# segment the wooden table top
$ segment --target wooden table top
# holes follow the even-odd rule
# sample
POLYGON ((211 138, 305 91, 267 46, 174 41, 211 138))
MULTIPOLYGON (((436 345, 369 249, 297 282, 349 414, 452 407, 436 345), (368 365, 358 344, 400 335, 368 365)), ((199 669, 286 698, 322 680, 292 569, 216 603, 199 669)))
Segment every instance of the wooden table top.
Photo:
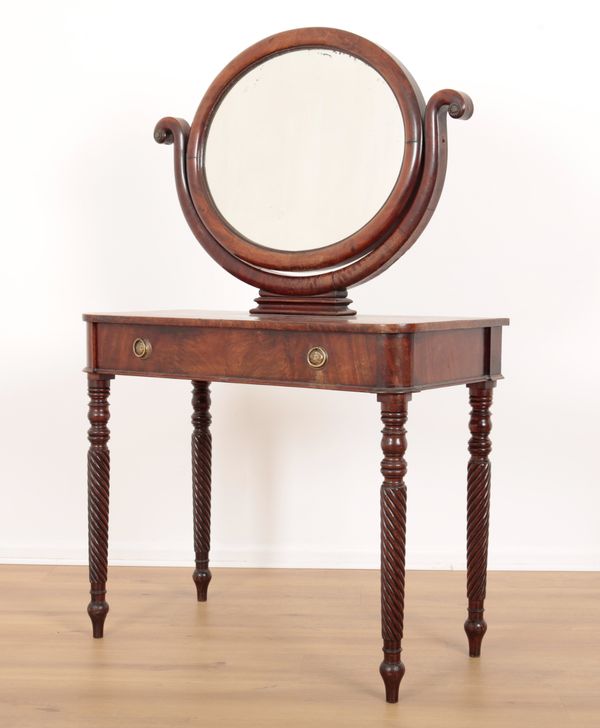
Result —
POLYGON ((403 333, 415 333, 424 331, 451 330, 504 326, 509 324, 509 318, 484 318, 429 316, 376 316, 358 315, 350 317, 301 316, 287 315, 257 316, 242 312, 191 310, 168 310, 161 311, 98 313, 87 313, 82 316, 85 321, 99 323, 134 324, 221 328, 236 328, 269 330, 324 331, 396 334, 403 333))

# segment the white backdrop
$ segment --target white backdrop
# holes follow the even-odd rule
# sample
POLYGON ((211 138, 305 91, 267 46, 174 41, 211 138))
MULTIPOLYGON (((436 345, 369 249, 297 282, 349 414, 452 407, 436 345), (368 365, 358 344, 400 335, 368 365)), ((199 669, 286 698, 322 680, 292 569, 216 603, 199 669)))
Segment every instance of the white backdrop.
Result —
MULTIPOLYGON (((491 561, 492 568, 588 569, 600 567, 598 447, 598 270, 600 169, 596 139, 600 124, 596 27, 592 3, 420 2, 377 2, 123 2, 83 3, 3 2, 0 47, 2 68, 1 229, 2 269, 0 472, 0 556, 3 561, 84 562, 86 555, 85 432, 87 428, 82 311, 157 308, 217 308, 247 310, 255 292, 220 269, 196 243, 179 210, 172 174, 172 148, 158 147, 151 138, 155 122, 164 115, 191 117, 212 77, 240 50, 272 32, 308 25, 328 25, 354 31, 386 47, 409 67, 427 97, 442 87, 456 87, 473 95, 476 111, 470 122, 449 122, 450 159, 446 187, 434 219, 413 249, 383 276, 351 292, 360 313, 511 316, 504 347, 504 381, 495 389, 491 561)), ((374 567, 378 564, 379 414, 374 395, 214 384, 213 564, 318 567, 374 567)), ((115 563, 192 564, 189 450, 190 385, 186 382, 118 378, 112 385, 111 560, 115 563)), ((467 390, 460 387, 416 394, 409 413, 409 568, 464 568, 467 390)))

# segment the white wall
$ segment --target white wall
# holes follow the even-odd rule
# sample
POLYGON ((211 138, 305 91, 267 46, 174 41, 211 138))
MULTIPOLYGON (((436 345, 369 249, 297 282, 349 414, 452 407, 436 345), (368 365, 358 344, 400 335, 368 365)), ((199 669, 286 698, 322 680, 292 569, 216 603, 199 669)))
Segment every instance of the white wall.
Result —
MULTIPOLYGON (((427 97, 443 86, 470 92, 477 108, 472 121, 449 123, 450 163, 444 194, 432 222, 415 247, 384 275, 352 292, 361 313, 511 316, 504 347, 505 379, 496 390, 493 466, 494 480, 490 565, 495 568, 600 568, 600 492, 597 466, 599 170, 596 136, 600 125, 594 4, 439 2, 387 2, 124 2, 2 3, 0 49, 2 69, 1 229, 2 253, 1 285, 0 556, 5 561, 84 562, 86 555, 85 433, 87 429, 82 311, 191 307, 247 310, 255 292, 220 269, 196 243, 179 210, 172 177, 172 148, 158 147, 152 140, 153 125, 162 115, 192 117, 202 94, 219 69, 243 48, 272 32, 307 25, 332 25, 360 33, 386 47, 408 65, 427 97)), ((214 448, 213 564, 376 567, 378 550, 379 418, 375 397, 369 395, 218 384, 213 386, 214 448)), ((113 385, 111 555, 114 563, 191 564, 189 445, 190 384, 184 382, 118 378, 113 385)), ((464 556, 467 391, 461 387, 415 395, 409 416, 409 567, 463 568, 464 556)))

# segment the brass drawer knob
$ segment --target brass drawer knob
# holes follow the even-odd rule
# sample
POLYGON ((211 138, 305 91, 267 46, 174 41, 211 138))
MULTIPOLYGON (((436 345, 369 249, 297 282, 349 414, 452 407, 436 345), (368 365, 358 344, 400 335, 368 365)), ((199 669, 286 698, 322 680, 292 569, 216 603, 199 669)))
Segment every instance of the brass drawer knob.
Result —
POLYGON ((318 369, 324 367, 327 362, 328 358, 327 351, 323 347, 319 346, 309 348, 307 355, 307 361, 310 367, 318 369))
POLYGON ((145 359, 149 357, 152 351, 152 347, 149 340, 141 338, 136 338, 133 343, 132 347, 135 357, 141 359, 145 359))

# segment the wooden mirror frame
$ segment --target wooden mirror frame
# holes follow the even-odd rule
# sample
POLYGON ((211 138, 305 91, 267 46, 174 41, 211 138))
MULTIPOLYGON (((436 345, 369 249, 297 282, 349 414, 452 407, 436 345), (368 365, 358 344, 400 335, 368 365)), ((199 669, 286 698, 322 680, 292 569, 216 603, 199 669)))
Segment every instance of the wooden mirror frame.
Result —
POLYGON ((230 273, 261 290, 252 314, 352 315, 346 289, 372 278, 385 270, 415 242, 432 215, 442 190, 447 162, 446 117, 469 119, 473 110, 472 102, 466 94, 451 90, 442 90, 433 95, 425 107, 420 90, 406 69, 391 55, 370 41, 351 33, 331 28, 306 28, 280 33, 265 39, 242 52, 216 77, 201 102, 191 127, 182 119, 167 117, 160 120, 153 131, 157 143, 174 144, 175 177, 180 204, 192 232, 211 256, 230 273), (263 246, 240 235, 221 215, 209 191, 205 171, 205 148, 211 121, 227 91, 248 71, 272 57, 295 50, 308 48, 327 48, 354 56, 374 68, 385 80, 397 99, 404 122, 405 150, 401 169, 391 193, 376 215, 354 234, 330 245, 301 251, 283 251, 263 246), (307 275, 289 275, 285 273, 316 271, 307 275))
POLYGON ((259 42, 240 54, 219 74, 206 93, 192 123, 187 152, 187 172, 192 198, 198 213, 211 234, 234 255, 255 266, 277 271, 303 271, 337 267, 341 262, 348 262, 361 256, 393 225, 400 211, 405 208, 417 184, 420 170, 422 146, 422 111, 424 104, 419 90, 403 67, 385 51, 369 41, 351 34, 336 30, 313 28, 300 31, 288 31, 259 42), (283 251, 260 245, 260 241, 250 241, 231 227, 221 214, 214 202, 207 182, 205 166, 205 154, 211 122, 228 91, 250 70, 272 58, 288 52, 312 48, 325 48, 346 53, 359 59, 371 67, 386 81, 400 108, 404 124, 404 156, 395 184, 385 202, 370 220, 352 235, 329 245, 302 251, 283 251))

